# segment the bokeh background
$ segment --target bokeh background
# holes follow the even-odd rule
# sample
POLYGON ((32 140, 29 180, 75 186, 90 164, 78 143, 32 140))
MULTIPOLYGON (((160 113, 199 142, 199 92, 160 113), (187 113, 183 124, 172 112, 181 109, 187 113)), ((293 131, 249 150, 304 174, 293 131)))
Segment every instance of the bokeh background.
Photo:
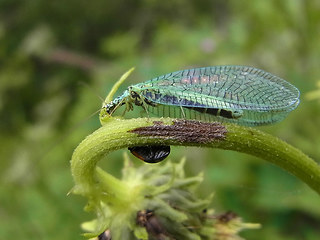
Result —
MULTIPOLYGON (((81 239, 80 223, 91 219, 93 215, 82 210, 87 200, 79 196, 67 195, 73 184, 69 164, 73 150, 84 137, 99 127, 98 115, 89 116, 100 108, 102 100, 122 73, 135 66, 135 70, 123 87, 174 71, 193 67, 230 64, 255 66, 287 79, 301 90, 301 105, 281 123, 261 129, 282 139, 302 150, 316 160, 320 161, 320 105, 317 84, 320 80, 320 1, 296 0, 250 0, 246 1, 230 0, 161 0, 119 0, 115 1, 95 0, 44 1, 0 0, 0 111, 1 117, 0 154, 0 239, 81 239)), ((299 180, 275 166, 256 158, 235 152, 211 149, 181 148, 173 148, 170 158, 177 161, 183 156, 187 157, 187 172, 191 175, 204 171, 205 181, 198 193, 204 196, 214 191, 215 196, 212 206, 219 212, 231 210, 239 214, 246 222, 258 222, 262 224, 262 229, 243 232, 242 236, 248 239, 320 239, 320 197, 299 180)), ((123 150, 112 154, 100 165, 120 177, 123 150)), ((135 164, 141 164, 139 160, 133 159, 135 164)))

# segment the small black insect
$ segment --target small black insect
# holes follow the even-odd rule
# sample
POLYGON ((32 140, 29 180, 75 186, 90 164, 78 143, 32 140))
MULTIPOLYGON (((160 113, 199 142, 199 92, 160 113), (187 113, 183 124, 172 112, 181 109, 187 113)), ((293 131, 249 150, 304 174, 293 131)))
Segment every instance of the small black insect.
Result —
POLYGON ((110 230, 107 230, 105 231, 98 236, 97 240, 111 240, 111 235, 110 230))
POLYGON ((170 153, 170 146, 164 145, 156 145, 154 146, 143 146, 129 147, 128 150, 136 157, 140 159, 145 162, 150 163, 157 163, 165 159, 170 153))
POLYGON ((154 211, 150 210, 142 210, 137 212, 136 221, 136 223, 140 226, 145 228, 149 235, 150 239, 161 240, 172 240, 174 239, 170 236, 162 225, 154 211))

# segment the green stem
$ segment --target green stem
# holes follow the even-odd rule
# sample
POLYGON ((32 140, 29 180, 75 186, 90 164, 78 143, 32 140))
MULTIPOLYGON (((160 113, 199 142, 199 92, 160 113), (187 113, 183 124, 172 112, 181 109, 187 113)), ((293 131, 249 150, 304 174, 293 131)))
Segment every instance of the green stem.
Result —
MULTIPOLYGON (((279 139, 275 137, 252 128, 240 126, 234 124, 206 123, 194 121, 189 121, 166 118, 140 118, 124 120, 110 119, 104 126, 97 130, 80 143, 74 152, 71 163, 72 172, 76 185, 80 193, 84 194, 92 188, 99 179, 96 168, 97 162, 110 152, 115 150, 132 146, 153 145, 151 144, 194 146, 227 149, 250 154, 261 158, 281 167, 299 178, 320 194, 320 168, 317 163, 299 150, 279 139)), ((110 194, 117 192, 117 187, 108 189, 110 194)))

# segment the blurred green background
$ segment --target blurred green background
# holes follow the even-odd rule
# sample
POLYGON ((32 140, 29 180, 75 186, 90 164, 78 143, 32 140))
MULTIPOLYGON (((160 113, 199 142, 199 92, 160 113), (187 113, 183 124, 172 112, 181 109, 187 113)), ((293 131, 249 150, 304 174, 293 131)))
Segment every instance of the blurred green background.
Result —
MULTIPOLYGON (((233 64, 255 66, 280 76, 297 86, 301 91, 301 104, 285 121, 262 129, 294 145, 318 161, 320 157, 320 101, 306 98, 307 93, 315 90, 320 78, 320 1, 296 0, 225 1, 221 0, 161 0, 124 0, 112 1, 94 0, 44 1, 0 0, 0 81, 1 147, 0 176, 1 180, 0 197, 0 239, 81 239, 80 223, 93 218, 92 214, 82 211, 87 201, 80 196, 66 195, 73 185, 69 164, 73 150, 84 137, 99 127, 98 116, 89 117, 102 106, 98 95, 104 98, 114 82, 131 67, 135 66, 136 70, 123 87, 174 71, 192 67, 233 64)), ((247 222, 258 222, 264 225, 262 229, 243 232, 242 236, 248 239, 320 239, 320 197, 299 180, 275 166, 256 158, 235 152, 210 149, 183 148, 172 149, 171 160, 187 156, 187 172, 191 175, 204 170, 205 181, 198 193, 204 196, 215 191, 213 206, 218 212, 231 210, 239 214, 247 222)), ((120 177, 123 150, 111 154, 107 161, 100 163, 105 168, 120 177)), ((138 160, 134 159, 135 164, 141 164, 138 160)))

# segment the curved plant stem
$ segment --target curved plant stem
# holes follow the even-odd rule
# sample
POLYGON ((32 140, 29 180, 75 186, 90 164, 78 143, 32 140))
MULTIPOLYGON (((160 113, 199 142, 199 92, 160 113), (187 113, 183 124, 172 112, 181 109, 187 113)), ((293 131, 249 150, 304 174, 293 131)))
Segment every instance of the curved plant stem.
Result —
MULTIPOLYGON (((124 120, 111 119, 103 126, 83 140, 74 152, 71 163, 72 172, 76 185, 75 191, 81 194, 88 193, 99 179, 99 174, 96 167, 97 162, 110 152, 115 150, 132 146, 155 145, 176 145, 218 148, 232 150, 253 155, 268 161, 286 170, 299 178, 320 194, 320 168, 317 163, 299 150, 279 139, 275 137, 252 128, 240 126, 232 124, 212 123, 206 123, 195 121, 190 121, 167 118, 141 118, 124 120)), ((108 193, 113 195, 113 189, 109 188, 108 193)), ((110 179, 110 181, 116 181, 116 179, 110 179)))

